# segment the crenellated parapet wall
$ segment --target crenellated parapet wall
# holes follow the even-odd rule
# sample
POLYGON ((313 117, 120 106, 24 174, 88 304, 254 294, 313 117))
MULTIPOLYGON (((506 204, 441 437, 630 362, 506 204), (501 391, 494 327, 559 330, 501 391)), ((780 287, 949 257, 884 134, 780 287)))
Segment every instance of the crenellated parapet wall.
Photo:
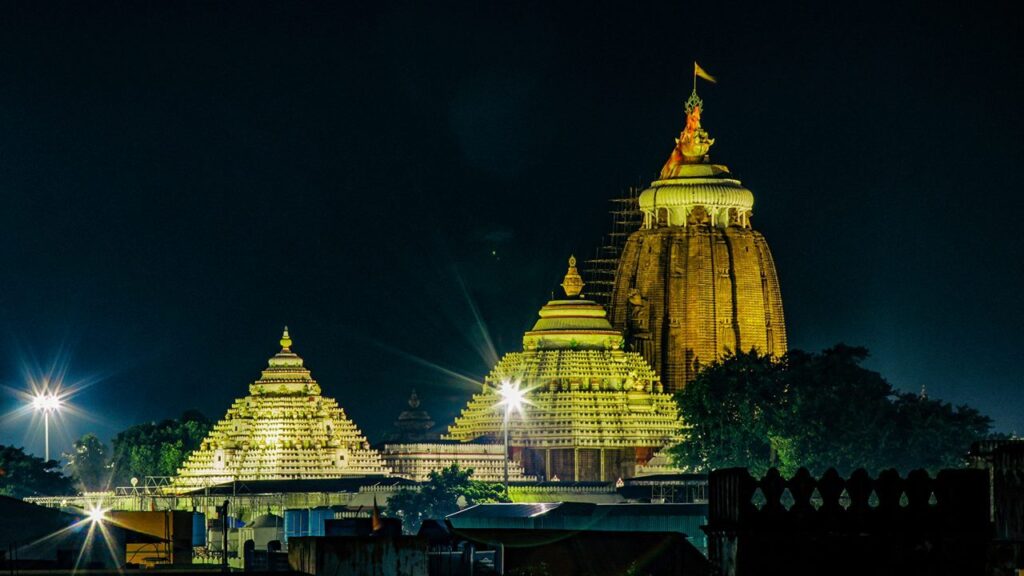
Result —
POLYGON ((894 574, 901 573, 964 574, 983 573, 987 546, 993 532, 989 516, 988 474, 981 470, 942 470, 934 479, 921 469, 902 477, 893 469, 872 477, 861 469, 844 479, 833 469, 816 479, 804 468, 787 480, 774 468, 761 479, 754 478, 744 469, 725 469, 712 472, 709 479, 709 519, 705 530, 709 537, 709 557, 724 575, 780 573, 791 574, 850 573, 894 574))

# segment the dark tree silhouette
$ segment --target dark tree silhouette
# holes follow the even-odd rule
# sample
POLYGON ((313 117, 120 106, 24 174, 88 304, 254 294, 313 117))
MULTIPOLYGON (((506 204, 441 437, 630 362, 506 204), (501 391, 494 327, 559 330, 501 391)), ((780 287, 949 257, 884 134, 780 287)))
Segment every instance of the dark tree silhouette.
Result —
POLYGON ((73 492, 72 480, 60 472, 61 464, 55 460, 45 461, 41 458, 26 454, 23 448, 0 445, 0 494, 18 498, 29 496, 52 496, 69 494, 73 492))
POLYGON ((111 480, 108 456, 108 449, 99 437, 92 433, 87 433, 73 443, 73 451, 64 455, 72 476, 79 484, 81 489, 85 491, 94 491, 108 489, 111 480))
POLYGON ((112 469, 114 486, 127 485, 132 477, 142 479, 147 476, 174 476, 189 454, 199 446, 212 427, 213 423, 197 411, 191 410, 184 413, 180 419, 172 419, 133 426, 115 436, 113 443, 112 469))
POLYGON ((956 406, 921 395, 898 393, 881 375, 860 365, 868 355, 867 349, 839 344, 818 354, 794 350, 778 361, 754 351, 731 354, 701 369, 695 380, 676 396, 685 426, 686 440, 670 449, 678 464, 700 470, 737 466, 750 468, 756 476, 775 466, 788 476, 802 466, 819 475, 832 466, 844 475, 862 467, 873 473, 892 467, 905 472, 919 467, 934 472, 942 468, 962 466, 971 443, 988 436, 993 421, 969 406, 956 406))
POLYGON ((399 490, 389 499, 387 507, 388 515, 401 518, 403 522, 403 530, 409 533, 416 533, 423 520, 430 518, 442 520, 446 516, 458 511, 461 504, 465 506, 489 502, 508 502, 501 484, 472 480, 473 469, 461 469, 456 463, 439 471, 430 472, 428 481, 418 489, 406 488, 399 490))

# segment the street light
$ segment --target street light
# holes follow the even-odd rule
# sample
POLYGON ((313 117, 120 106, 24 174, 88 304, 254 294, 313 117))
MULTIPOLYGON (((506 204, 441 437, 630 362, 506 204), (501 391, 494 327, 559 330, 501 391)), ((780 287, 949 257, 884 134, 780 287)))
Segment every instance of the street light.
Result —
POLYGON ((509 472, 508 463, 510 455, 509 450, 509 425, 512 412, 520 410, 525 400, 526 390, 520 389, 518 381, 514 385, 505 380, 497 391, 502 400, 497 404, 504 407, 503 429, 504 441, 504 488, 506 497, 509 498, 509 472))
POLYGON ((32 400, 32 405, 35 410, 43 412, 44 422, 45 452, 45 460, 50 461, 49 442, 49 417, 51 413, 55 413, 60 410, 62 403, 60 398, 55 394, 47 392, 36 393, 32 400))

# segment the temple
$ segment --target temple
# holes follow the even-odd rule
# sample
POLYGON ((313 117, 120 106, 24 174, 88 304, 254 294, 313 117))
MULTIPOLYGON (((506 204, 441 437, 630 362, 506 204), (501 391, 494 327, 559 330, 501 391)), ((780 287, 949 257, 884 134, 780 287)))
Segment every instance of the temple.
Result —
MULTIPOLYGON (((465 443, 451 440, 441 440, 440 435, 433 432, 434 422, 427 411, 421 407, 418 395, 414 389, 408 401, 408 409, 402 411, 394 423, 396 433, 391 435, 389 440, 378 447, 386 465, 396 476, 419 482, 426 481, 430 473, 456 464, 463 469, 473 469, 473 480, 495 482, 502 482, 506 456, 503 445, 486 441, 465 443)), ((521 465, 515 462, 509 462, 509 480, 514 483, 535 482, 538 478, 525 474, 521 465)))
POLYGON ((435 422, 425 410, 421 408, 418 394, 414 388, 411 393, 408 403, 408 409, 401 412, 394 424, 397 433, 393 435, 393 440, 397 442, 414 442, 436 440, 441 435, 433 433, 435 422))
POLYGON ((249 386, 249 395, 236 401, 179 470, 173 484, 174 490, 187 491, 235 481, 262 480, 326 479, 350 476, 383 475, 390 472, 377 452, 371 449, 363 435, 335 400, 322 396, 320 387, 303 365, 303 360, 291 350, 292 342, 286 327, 279 344, 283 347, 269 362, 261 377, 249 386))
POLYGON ((613 481, 634 476, 637 466, 648 462, 657 449, 677 439, 680 426, 676 406, 670 394, 664 393, 656 373, 640 354, 624 350, 624 336, 610 324, 602 306, 581 296, 583 281, 576 269, 573 257, 562 285, 567 298, 548 302, 539 312, 540 319, 523 337, 523 351, 506 354, 485 379, 482 391, 474 395, 448 432, 445 438, 466 442, 484 439, 501 442, 503 431, 503 411, 498 407, 500 386, 512 383, 527 391, 522 413, 509 418, 510 458, 522 465, 526 474, 566 481, 613 481))
POLYGON ((629 349, 642 355, 661 376, 668 392, 680 391, 695 376, 699 366, 716 360, 729 351, 757 349, 762 353, 781 355, 786 352, 787 344, 780 287, 773 259, 765 238, 751 226, 754 195, 733 177, 726 166, 711 163, 708 152, 714 141, 700 124, 703 104, 695 90, 686 102, 687 122, 657 180, 639 195, 642 226, 628 237, 619 257, 609 303, 612 325, 625 333, 629 349))

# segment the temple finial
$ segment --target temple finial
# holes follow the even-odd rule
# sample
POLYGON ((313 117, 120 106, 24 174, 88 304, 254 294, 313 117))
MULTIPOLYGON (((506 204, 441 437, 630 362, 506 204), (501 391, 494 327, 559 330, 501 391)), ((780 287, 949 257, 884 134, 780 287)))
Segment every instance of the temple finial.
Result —
POLYGON ((285 326, 283 332, 280 342, 280 344, 284 350, 288 350, 292 344, 292 339, 290 338, 289 331, 287 326, 285 326))
POLYGON ((581 293, 584 283, 576 268, 576 259, 573 254, 569 259, 569 267, 567 272, 561 285, 563 288, 567 297, 576 297, 581 293))
POLYGON ((409 408, 415 409, 419 407, 420 403, 417 393, 415 389, 413 389, 410 397, 408 401, 409 408))
POLYGON ((707 161, 707 152, 715 142, 701 125, 701 116, 703 108, 703 100, 697 95, 696 84, 696 78, 700 77, 713 83, 717 81, 708 74, 695 62, 694 67, 694 84, 692 93, 685 103, 686 119, 686 125, 678 138, 668 160, 663 167, 660 175, 661 179, 671 178, 677 175, 677 168, 683 164, 693 164, 707 161))

